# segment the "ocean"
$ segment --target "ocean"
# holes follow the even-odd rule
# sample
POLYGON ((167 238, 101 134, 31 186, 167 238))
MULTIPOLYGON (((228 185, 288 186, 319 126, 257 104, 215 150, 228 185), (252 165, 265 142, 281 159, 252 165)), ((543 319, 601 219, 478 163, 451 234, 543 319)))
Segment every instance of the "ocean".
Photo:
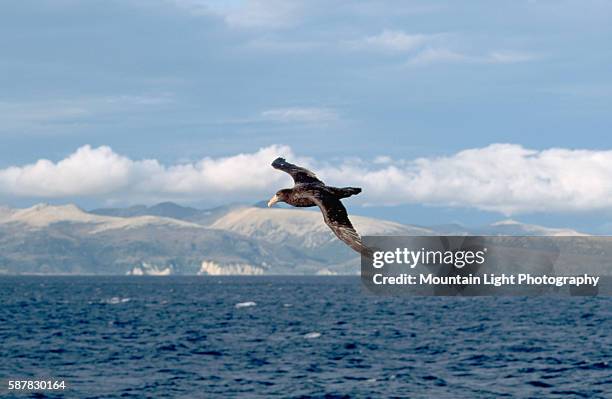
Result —
POLYGON ((0 276, 0 397, 138 398, 301 397, 343 398, 348 397, 475 398, 509 397, 612 398, 612 298, 492 297, 453 298, 443 297, 376 297, 363 292, 358 277, 84 277, 0 276), (7 391, 7 380, 41 380, 66 381, 64 391, 7 391))

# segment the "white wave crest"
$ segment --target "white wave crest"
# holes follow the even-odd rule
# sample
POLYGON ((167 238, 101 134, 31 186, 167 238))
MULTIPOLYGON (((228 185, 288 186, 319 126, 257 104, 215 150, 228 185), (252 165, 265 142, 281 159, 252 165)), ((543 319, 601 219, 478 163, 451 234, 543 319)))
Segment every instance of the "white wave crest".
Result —
POLYGON ((235 308, 243 308, 256 306, 256 302, 250 301, 246 302, 243 302, 235 304, 235 308))
POLYGON ((132 298, 111 297, 113 298, 106 299, 102 301, 104 303, 113 305, 125 303, 129 302, 131 299, 132 298))
POLYGON ((315 339, 320 337, 321 335, 321 333, 317 332, 309 332, 303 336, 303 338, 308 339, 315 339))

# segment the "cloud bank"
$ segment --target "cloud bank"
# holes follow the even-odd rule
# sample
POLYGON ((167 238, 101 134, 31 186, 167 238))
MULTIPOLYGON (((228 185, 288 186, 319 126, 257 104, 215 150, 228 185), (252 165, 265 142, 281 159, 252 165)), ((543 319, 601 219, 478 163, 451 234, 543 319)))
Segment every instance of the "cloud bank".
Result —
POLYGON ((270 146, 253 153, 219 158, 203 158, 199 161, 166 166, 154 159, 134 160, 116 153, 109 147, 103 146, 94 149, 87 144, 58 162, 43 159, 31 164, 0 169, 0 195, 16 197, 51 198, 74 197, 90 197, 125 201, 151 199, 149 200, 170 199, 235 201, 256 198, 268 193, 271 187, 282 183, 284 176, 271 172, 270 162, 280 153, 293 158, 292 150, 285 146, 270 146))
POLYGON ((116 153, 107 146, 95 148, 84 146, 58 162, 42 159, 30 164, 0 169, 0 196, 38 198, 86 197, 128 202, 161 200, 165 199, 214 202, 253 201, 266 198, 280 188, 291 186, 291 178, 271 168, 270 162, 279 155, 311 168, 328 184, 360 186, 365 190, 355 200, 363 204, 394 205, 420 203, 439 206, 466 207, 498 212, 509 215, 533 212, 568 212, 604 210, 612 208, 612 151, 580 150, 557 148, 542 150, 528 149, 516 144, 493 144, 482 148, 467 149, 448 156, 397 160, 382 156, 370 161, 352 158, 338 163, 321 162, 298 156, 288 146, 272 145, 254 152, 216 158, 205 157, 195 162, 165 165, 154 159, 134 160, 116 153))

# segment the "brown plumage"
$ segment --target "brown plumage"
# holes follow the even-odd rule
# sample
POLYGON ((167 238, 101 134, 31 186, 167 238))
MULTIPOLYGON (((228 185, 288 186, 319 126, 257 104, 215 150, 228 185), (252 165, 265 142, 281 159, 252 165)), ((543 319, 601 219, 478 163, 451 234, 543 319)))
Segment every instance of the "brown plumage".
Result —
POLYGON ((294 179, 294 187, 280 190, 268 202, 269 207, 278 202, 283 202, 296 207, 305 207, 318 206, 322 212, 324 220, 337 237, 356 251, 366 256, 370 256, 371 252, 362 242, 360 237, 349 220, 347 212, 340 199, 361 193, 361 188, 350 187, 338 188, 325 185, 314 173, 306 169, 287 162, 282 158, 278 158, 271 164, 274 168, 288 173, 294 179))

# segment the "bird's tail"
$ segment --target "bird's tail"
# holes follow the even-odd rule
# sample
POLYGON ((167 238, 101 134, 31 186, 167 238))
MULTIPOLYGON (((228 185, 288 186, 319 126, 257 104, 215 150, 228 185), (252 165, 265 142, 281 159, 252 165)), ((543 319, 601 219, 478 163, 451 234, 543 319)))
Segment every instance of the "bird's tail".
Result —
POLYGON ((351 187, 346 187, 342 188, 337 188, 336 191, 336 195, 340 198, 347 198, 353 195, 355 195, 359 194, 362 190, 361 188, 351 187))

